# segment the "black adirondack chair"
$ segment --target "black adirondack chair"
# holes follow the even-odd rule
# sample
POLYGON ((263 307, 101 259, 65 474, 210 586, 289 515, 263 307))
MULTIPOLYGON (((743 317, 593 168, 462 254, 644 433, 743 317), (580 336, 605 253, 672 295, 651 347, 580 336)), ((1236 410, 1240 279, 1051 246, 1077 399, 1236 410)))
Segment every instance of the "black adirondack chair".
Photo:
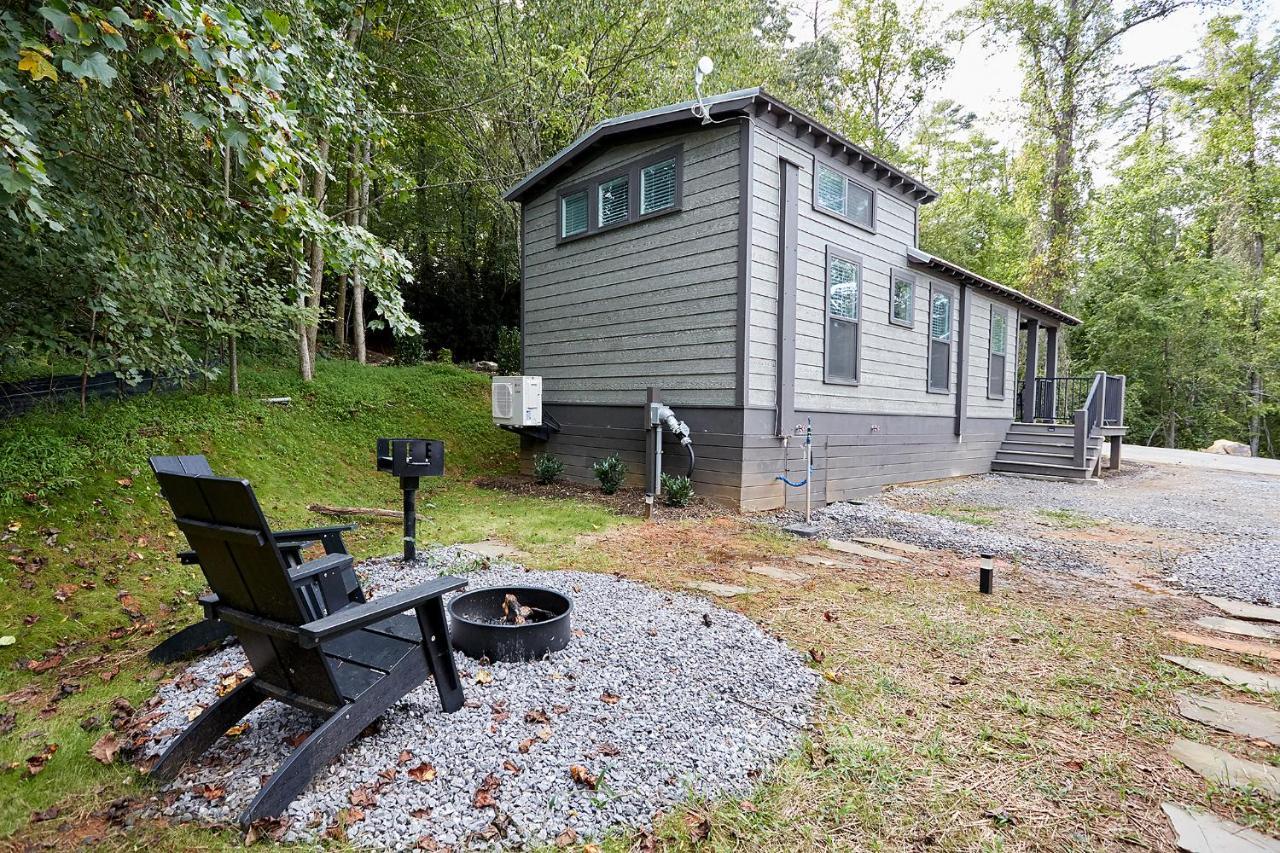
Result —
MULTIPOLYGON (((335 576, 333 569, 295 574, 295 579, 304 595, 309 614, 314 618, 319 618, 353 603, 362 603, 365 599, 356 574, 349 567, 335 576)), ((233 632, 227 624, 208 618, 176 632, 150 651, 148 656, 153 662, 166 663, 187 657, 230 636, 233 632)), ((354 529, 354 525, 336 525, 323 527, 278 531, 274 535, 288 566, 294 571, 304 563, 302 552, 313 543, 321 542, 327 555, 348 553, 342 534, 354 529)), ((149 463, 154 473, 170 473, 213 476, 212 469, 204 455, 151 456, 149 463)), ((195 550, 184 550, 177 555, 182 564, 198 564, 195 550)))
POLYGON ((268 698, 324 716, 323 722, 298 746, 266 782, 239 819, 242 825, 280 814, 314 776, 354 738, 399 699, 432 676, 446 713, 460 709, 465 696, 453 661, 442 595, 465 586, 466 580, 447 576, 367 602, 355 603, 321 618, 313 619, 295 577, 325 567, 345 570, 352 564, 350 555, 328 555, 291 570, 247 480, 159 471, 158 478, 176 516, 175 521, 191 543, 213 594, 202 599, 209 615, 232 626, 255 673, 208 708, 167 748, 150 774, 161 782, 173 779, 184 763, 205 752, 226 730, 268 698))

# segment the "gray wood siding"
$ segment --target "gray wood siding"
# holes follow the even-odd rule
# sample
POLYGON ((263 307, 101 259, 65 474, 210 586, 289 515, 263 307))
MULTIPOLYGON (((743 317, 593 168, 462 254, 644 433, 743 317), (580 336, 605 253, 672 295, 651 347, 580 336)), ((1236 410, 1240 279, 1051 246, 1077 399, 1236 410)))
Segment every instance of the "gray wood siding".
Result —
POLYGON ((1016 368, 1016 347, 1018 336, 1018 310, 970 287, 969 292, 970 312, 969 379, 966 412, 970 418, 1012 418, 1015 394, 1016 368), (1008 319, 1006 339, 1005 388, 1004 400, 988 399, 988 370, 990 350, 990 318, 993 304, 1006 311, 1008 319))
POLYGON ((657 385, 671 405, 733 405, 738 382, 736 370, 739 183, 739 128, 734 124, 611 147, 524 206, 524 321, 525 373, 543 376, 544 401, 549 404, 642 404, 647 386, 657 385), (557 191, 679 142, 683 147, 683 200, 682 211, 557 245, 557 191))

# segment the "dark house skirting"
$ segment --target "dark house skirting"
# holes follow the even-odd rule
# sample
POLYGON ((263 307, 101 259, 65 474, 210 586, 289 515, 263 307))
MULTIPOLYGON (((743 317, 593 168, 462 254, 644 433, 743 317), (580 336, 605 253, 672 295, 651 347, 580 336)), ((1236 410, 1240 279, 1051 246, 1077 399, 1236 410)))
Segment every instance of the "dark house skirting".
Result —
MULTIPOLYGON (((878 493, 883 486, 989 472, 992 461, 1010 423, 1011 418, 967 418, 963 437, 954 436, 954 416, 868 415, 796 411, 798 424, 812 417, 814 437, 812 498, 815 506, 878 493)), ((738 510, 753 511, 803 507, 805 490, 788 488, 776 478, 785 472, 792 481, 804 480, 803 436, 791 437, 787 447, 775 436, 775 410, 698 407, 677 407, 677 414, 690 425, 698 460, 693 479, 697 493, 738 510)), ((644 486, 645 427, 643 406, 572 405, 546 404, 546 411, 560 422, 562 430, 545 443, 522 437, 522 471, 531 473, 534 453, 551 452, 564 463, 566 480, 594 485, 591 464, 617 451, 629 469, 628 485, 644 486)), ((669 474, 685 474, 688 459, 679 444, 668 435, 664 439, 664 471, 669 474)))

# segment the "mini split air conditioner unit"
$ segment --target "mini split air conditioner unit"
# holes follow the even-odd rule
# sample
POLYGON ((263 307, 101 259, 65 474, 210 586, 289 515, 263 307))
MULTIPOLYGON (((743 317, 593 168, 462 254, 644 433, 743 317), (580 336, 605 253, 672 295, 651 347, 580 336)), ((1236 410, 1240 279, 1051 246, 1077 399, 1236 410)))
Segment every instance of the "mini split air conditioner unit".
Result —
POLYGON ((492 380, 492 419, 496 425, 518 427, 537 427, 543 425, 542 402, 542 382, 540 376, 495 376, 492 380))

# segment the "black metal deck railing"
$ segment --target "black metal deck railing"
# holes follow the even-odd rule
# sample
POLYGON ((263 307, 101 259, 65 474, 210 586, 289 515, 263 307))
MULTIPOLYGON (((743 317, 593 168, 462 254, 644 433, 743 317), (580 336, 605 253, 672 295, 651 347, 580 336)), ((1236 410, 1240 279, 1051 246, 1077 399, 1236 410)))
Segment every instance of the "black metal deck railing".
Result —
POLYGON ((1020 393, 1015 400, 1015 419, 1021 422, 1033 421, 1038 422, 1071 424, 1075 422, 1076 412, 1087 408, 1091 410, 1090 423, 1099 426, 1119 426, 1123 424, 1125 378, 1099 372, 1093 376, 1059 377, 1034 377, 1033 400, 1030 417, 1027 416, 1025 394, 1020 393))

